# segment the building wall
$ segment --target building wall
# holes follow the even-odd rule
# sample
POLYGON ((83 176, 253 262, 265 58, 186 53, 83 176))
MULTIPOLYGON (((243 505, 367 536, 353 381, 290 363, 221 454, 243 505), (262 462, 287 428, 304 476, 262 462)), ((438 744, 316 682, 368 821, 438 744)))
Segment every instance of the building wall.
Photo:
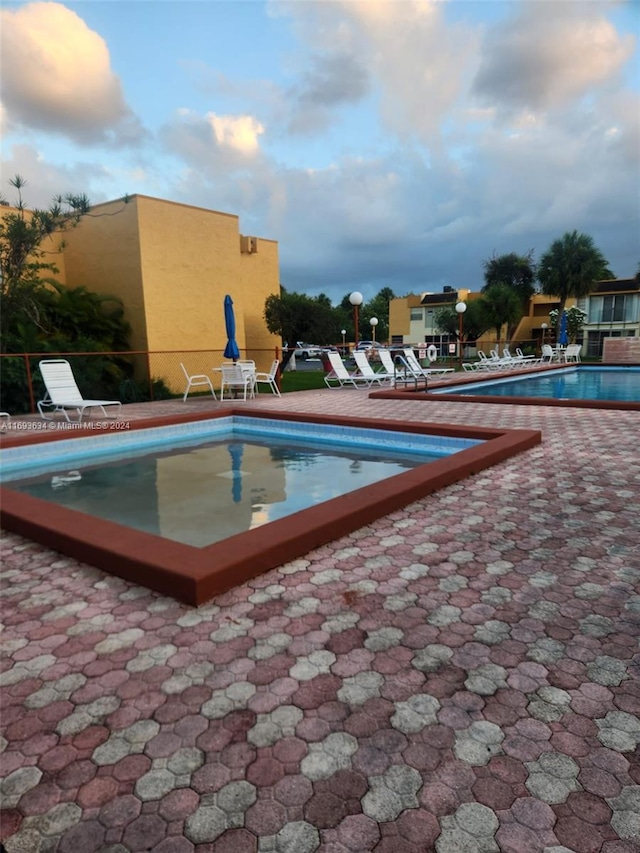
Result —
POLYGON ((258 369, 267 369, 281 340, 267 331, 262 314, 267 296, 280 292, 278 247, 275 241, 240 237, 238 216, 143 196, 135 195, 126 204, 119 200, 96 206, 69 236, 65 252, 68 286, 83 284, 91 290, 117 296, 124 302, 126 319, 132 327, 131 344, 133 349, 159 352, 204 350, 208 353, 171 359, 165 356, 153 356, 150 365, 152 376, 163 379, 175 390, 185 385, 178 361, 183 360, 189 373, 208 372, 221 362, 226 339, 223 308, 224 296, 228 293, 233 298, 236 321, 236 337, 242 356, 256 359, 258 369))
POLYGON ((66 246, 64 251, 66 274, 65 284, 70 287, 83 286, 94 292, 118 297, 124 303, 126 320, 131 326, 130 344, 134 350, 148 350, 148 343, 140 247, 139 214, 136 198, 129 202, 115 201, 93 207, 90 215, 84 217, 76 228, 64 235, 66 246))

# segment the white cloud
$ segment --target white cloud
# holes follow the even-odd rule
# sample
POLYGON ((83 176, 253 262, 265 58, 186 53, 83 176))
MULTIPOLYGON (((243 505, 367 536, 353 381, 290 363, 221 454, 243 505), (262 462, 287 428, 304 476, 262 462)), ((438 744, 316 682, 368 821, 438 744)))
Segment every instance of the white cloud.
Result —
POLYGON ((600 14, 601 4, 562 2, 524 2, 514 5, 514 13, 505 23, 489 31, 483 46, 483 56, 474 84, 474 90, 481 100, 510 110, 529 109, 538 111, 561 106, 611 82, 632 55, 636 41, 632 36, 619 34, 610 21, 600 14))
POLYGON ((213 113, 207 113, 206 120, 211 126, 216 143, 221 147, 227 147, 243 155, 253 156, 259 151, 259 136, 264 133, 264 126, 251 116, 219 116, 213 113))
POLYGON ((58 132, 81 143, 134 141, 140 134, 139 125, 126 104, 119 79, 111 70, 109 51, 103 38, 89 28, 79 16, 57 2, 35 2, 13 9, 2 9, 2 73, 5 108, 10 125, 58 132))

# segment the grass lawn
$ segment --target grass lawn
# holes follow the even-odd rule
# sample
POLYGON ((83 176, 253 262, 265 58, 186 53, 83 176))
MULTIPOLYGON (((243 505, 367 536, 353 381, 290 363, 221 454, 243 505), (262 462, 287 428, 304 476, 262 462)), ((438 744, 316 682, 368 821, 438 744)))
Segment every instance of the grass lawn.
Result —
POLYGON ((283 373, 281 377, 281 389, 282 393, 286 393, 314 389, 321 389, 326 388, 324 381, 324 371, 321 369, 317 370, 289 371, 283 373))

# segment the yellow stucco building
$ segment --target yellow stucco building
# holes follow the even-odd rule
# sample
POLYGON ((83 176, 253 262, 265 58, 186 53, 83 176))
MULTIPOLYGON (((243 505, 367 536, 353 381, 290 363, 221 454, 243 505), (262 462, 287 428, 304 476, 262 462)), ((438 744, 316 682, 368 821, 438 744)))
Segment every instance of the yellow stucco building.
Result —
POLYGON ((278 247, 276 241, 240 234, 238 216, 135 194, 125 202, 119 200, 93 206, 76 228, 64 233, 63 265, 59 263, 63 283, 71 287, 83 285, 92 291, 119 297, 125 306, 125 315, 132 328, 130 342, 133 350, 150 352, 151 376, 164 379, 172 387, 185 384, 178 362, 184 361, 190 373, 207 372, 222 361, 222 351, 226 342, 223 307, 224 295, 229 294, 233 298, 236 320, 236 338, 243 358, 254 358, 260 369, 267 369, 281 340, 268 332, 262 315, 267 296, 280 293, 278 247), (180 352, 174 359, 163 353, 180 352))
POLYGON ((180 363, 184 362, 189 373, 208 373, 222 362, 226 339, 223 305, 226 293, 233 299, 236 322, 236 337, 242 358, 254 359, 259 370, 267 370, 282 339, 269 333, 262 314, 268 295, 280 293, 278 242, 239 233, 239 216, 136 194, 126 199, 95 205, 76 227, 55 235, 43 244, 48 259, 59 268, 55 278, 68 287, 84 286, 89 291, 118 297, 124 305, 125 317, 131 327, 130 346, 142 355, 133 359, 138 379, 146 375, 163 380, 176 392, 186 387, 180 363))

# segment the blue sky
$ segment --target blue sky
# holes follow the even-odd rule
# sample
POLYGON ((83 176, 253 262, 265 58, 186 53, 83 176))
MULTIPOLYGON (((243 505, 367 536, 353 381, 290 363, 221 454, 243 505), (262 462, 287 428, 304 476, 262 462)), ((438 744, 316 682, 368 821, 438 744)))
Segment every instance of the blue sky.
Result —
POLYGON ((80 3, 6 3, 2 11, 2 168, 4 197, 13 200, 6 180, 17 172, 27 180, 26 202, 43 207, 58 193, 86 192, 94 203, 137 193, 239 214, 241 231, 279 241, 282 284, 290 290, 330 296, 336 303, 354 288, 369 298, 386 286, 400 294, 441 291, 444 285, 480 289, 483 262, 495 253, 534 251, 534 260, 560 235, 574 229, 591 234, 618 277, 634 276, 640 261, 640 20, 639 3, 568 0, 436 2, 432 0, 326 0, 199 2, 92 1, 80 3))

